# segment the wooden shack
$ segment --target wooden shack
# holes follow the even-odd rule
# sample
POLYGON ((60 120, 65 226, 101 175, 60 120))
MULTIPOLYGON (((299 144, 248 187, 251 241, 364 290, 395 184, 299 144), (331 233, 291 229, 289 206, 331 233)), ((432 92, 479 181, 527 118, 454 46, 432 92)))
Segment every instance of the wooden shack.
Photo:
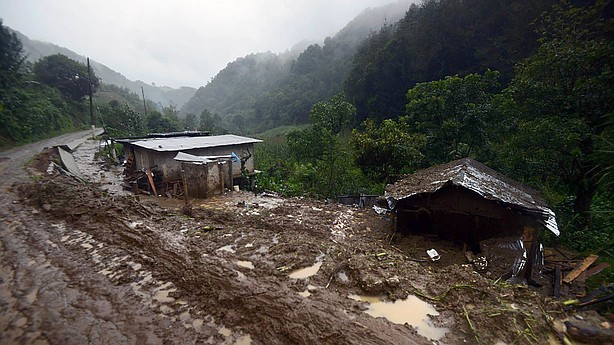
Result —
POLYGON ((403 177, 394 184, 386 186, 386 197, 393 212, 393 225, 396 231, 403 233, 425 233, 434 234, 443 239, 467 244, 475 253, 480 251, 479 243, 486 239, 512 236, 520 239, 527 229, 547 229, 558 236, 559 232, 554 213, 536 191, 470 158, 465 158, 444 164, 431 167, 403 177))

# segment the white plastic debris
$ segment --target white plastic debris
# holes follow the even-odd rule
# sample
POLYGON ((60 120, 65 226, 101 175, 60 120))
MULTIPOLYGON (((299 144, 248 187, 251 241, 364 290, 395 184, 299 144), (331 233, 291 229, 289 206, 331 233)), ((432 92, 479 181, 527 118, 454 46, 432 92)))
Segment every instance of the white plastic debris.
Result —
POLYGON ((438 261, 440 259, 440 255, 438 253, 435 249, 429 249, 431 250, 427 250, 427 254, 428 254, 432 261, 438 261))
POLYGON ((376 205, 373 205, 373 208, 376 213, 380 215, 384 215, 389 211, 385 208, 383 208, 376 205))

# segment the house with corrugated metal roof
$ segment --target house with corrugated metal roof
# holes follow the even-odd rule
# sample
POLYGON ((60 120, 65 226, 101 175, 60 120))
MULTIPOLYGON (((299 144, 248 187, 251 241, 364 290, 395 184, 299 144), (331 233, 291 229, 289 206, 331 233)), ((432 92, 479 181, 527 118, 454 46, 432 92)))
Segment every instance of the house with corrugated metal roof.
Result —
MULTIPOLYGON (((142 138, 120 139, 116 141, 124 145, 124 152, 127 158, 125 174, 129 175, 133 172, 143 172, 147 173, 152 185, 158 186, 162 184, 175 183, 186 179, 185 172, 190 171, 188 182, 193 182, 191 177, 198 175, 200 180, 208 180, 204 190, 212 190, 211 186, 215 184, 215 189, 232 188, 232 178, 240 177, 245 173, 249 175, 254 174, 254 144, 262 140, 233 135, 201 136, 187 135, 183 136, 179 133, 172 136, 158 136, 142 138), (208 169, 198 169, 193 166, 202 166, 208 169)), ((198 192, 194 197, 207 197, 210 192, 198 192)), ((203 189, 194 187, 197 191, 203 189)))
MULTIPOLYGON (((403 177, 395 183, 387 186, 385 196, 392 213, 392 223, 396 232, 431 236, 450 241, 462 247, 466 252, 466 257, 479 270, 485 270, 487 266, 490 273, 515 283, 527 281, 536 285, 534 271, 540 271, 543 264, 543 247, 538 240, 538 231, 548 231, 559 236, 559 231, 554 213, 536 191, 470 158, 465 158, 447 163, 431 167, 403 177)), ((439 255, 435 248, 427 251, 433 260, 439 260, 439 255)))
POLYGON ((476 251, 479 242, 485 239, 509 236, 521 236, 525 228, 546 229, 558 236, 559 232, 554 213, 536 191, 470 158, 466 158, 431 167, 403 177, 394 184, 386 186, 386 195, 389 205, 394 211, 395 218, 394 223, 395 230, 402 233, 427 233, 436 234, 441 238, 465 242, 476 251))

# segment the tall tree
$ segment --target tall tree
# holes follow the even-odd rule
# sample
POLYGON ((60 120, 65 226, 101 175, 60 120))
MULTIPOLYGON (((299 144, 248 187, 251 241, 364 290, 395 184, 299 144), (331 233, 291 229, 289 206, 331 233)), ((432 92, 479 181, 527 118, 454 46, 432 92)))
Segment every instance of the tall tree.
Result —
POLYGON ((541 177, 543 181, 558 180, 575 196, 574 210, 587 221, 592 200, 599 187, 599 182, 605 173, 604 166, 596 163, 595 156, 597 147, 596 142, 608 126, 606 121, 614 112, 614 77, 612 59, 614 55, 613 24, 612 18, 602 16, 609 1, 599 1, 592 7, 575 7, 566 2, 554 6, 553 11, 542 17, 541 44, 536 54, 525 60, 518 66, 517 73, 506 93, 510 101, 505 103, 512 119, 510 123, 511 136, 502 149, 507 150, 508 163, 518 175, 527 174, 541 177), (526 143, 533 143, 530 150, 524 149, 526 143))
POLYGON ((470 156, 483 147, 488 142, 487 129, 493 125, 495 120, 492 116, 491 107, 491 99, 500 91, 501 87, 498 81, 499 73, 495 71, 488 71, 483 74, 470 74, 464 77, 455 76, 446 78, 442 80, 418 84, 407 92, 408 103, 406 107, 409 126, 417 133, 425 135, 427 142, 424 149, 426 166, 470 156))
POLYGON ((290 152, 297 161, 295 171, 302 172, 296 176, 302 176, 302 183, 310 185, 312 189, 318 189, 320 194, 329 197, 337 195, 343 188, 345 176, 340 170, 350 170, 349 165, 353 159, 347 140, 350 119, 355 115, 355 107, 346 100, 342 94, 337 94, 328 101, 315 104, 310 113, 310 124, 307 128, 290 132, 287 137, 287 141, 290 152), (348 169, 338 169, 340 165, 348 166, 348 169))
POLYGON ((23 72, 25 57, 23 53, 22 43, 18 38, 16 34, 6 27, 2 25, 2 21, 0 18, 0 89, 5 89, 14 85, 20 78, 23 72))
POLYGON ((556 0, 487 1, 481 0, 426 0, 421 5, 411 6, 404 19, 391 27, 385 27, 377 34, 366 40, 355 56, 351 72, 345 82, 344 90, 350 99, 357 107, 359 120, 364 120, 367 116, 380 121, 385 118, 403 116, 405 101, 405 92, 417 83, 439 80, 452 75, 465 75, 471 73, 482 73, 489 69, 501 71, 503 82, 509 81, 513 75, 513 65, 518 61, 531 55, 538 46, 537 36, 531 23, 556 0))
POLYGON ((145 119, 147 130, 151 133, 158 133, 173 132, 178 131, 180 127, 178 121, 173 118, 163 115, 157 110, 153 110, 148 113, 145 119))
POLYGON ((101 107, 99 111, 105 125, 105 130, 108 135, 114 138, 136 136, 143 135, 145 131, 143 121, 141 115, 133 110, 126 104, 121 105, 117 102, 110 102, 109 104, 101 107))
POLYGON ((226 131, 221 127, 222 120, 218 114, 212 114, 209 110, 205 109, 200 113, 199 126, 200 131, 207 131, 213 134, 222 134, 226 131))
POLYGON ((196 116, 192 113, 188 113, 183 120, 183 128, 186 130, 190 131, 195 130, 198 128, 198 124, 196 116))
POLYGON ((363 123, 364 130, 354 129, 352 137, 352 143, 356 151, 356 162, 365 173, 375 181, 381 181, 390 182, 392 177, 401 173, 406 169, 411 169, 418 166, 423 156, 420 151, 426 142, 425 135, 411 133, 407 117, 401 117, 397 120, 386 119, 379 126, 370 118, 363 123))
POLYGON ((36 76, 37 80, 45 84, 56 88, 62 92, 66 97, 74 101, 79 101, 85 96, 89 94, 89 83, 91 82, 94 93, 100 83, 99 79, 95 75, 93 71, 89 74, 86 66, 61 54, 54 55, 46 56, 35 63, 33 70, 36 76), (91 75, 91 80, 88 76, 91 75))

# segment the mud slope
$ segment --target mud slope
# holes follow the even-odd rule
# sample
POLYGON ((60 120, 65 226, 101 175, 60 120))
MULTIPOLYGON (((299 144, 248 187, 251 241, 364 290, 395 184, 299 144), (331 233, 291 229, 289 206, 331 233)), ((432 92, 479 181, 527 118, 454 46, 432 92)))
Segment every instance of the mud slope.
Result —
MULTIPOLYGON (((371 211, 304 199, 256 196, 240 192, 194 203, 191 218, 181 213, 182 202, 164 198, 152 199, 112 194, 96 182, 83 183, 62 175, 40 175, 32 181, 9 177, 8 169, 1 169, 6 181, 16 182, 5 194, 0 211, 0 328, 0 344, 144 344, 414 344, 505 343, 528 344, 547 343, 552 330, 551 319, 564 315, 556 303, 528 289, 497 283, 474 272, 470 265, 418 262, 416 249, 390 237, 388 221, 371 211), (359 301, 355 294, 394 300, 416 295, 433 308, 421 323, 410 325, 369 316, 370 304, 359 301), (431 341, 420 334, 439 334, 431 341)), ((47 164, 34 160, 41 169, 47 164)), ((440 247, 445 256, 452 252, 440 247)))

